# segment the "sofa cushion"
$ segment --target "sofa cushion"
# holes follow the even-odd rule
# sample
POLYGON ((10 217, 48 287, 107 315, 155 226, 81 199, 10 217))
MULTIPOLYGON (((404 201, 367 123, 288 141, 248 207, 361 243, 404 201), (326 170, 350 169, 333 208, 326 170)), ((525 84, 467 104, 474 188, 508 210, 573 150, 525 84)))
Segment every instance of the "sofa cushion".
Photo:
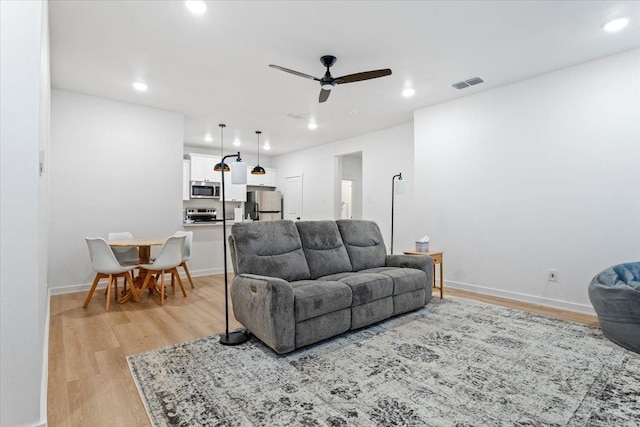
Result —
POLYGON ((335 221, 326 221, 302 221, 296 223, 300 236, 303 248, 312 279, 335 273, 346 272, 353 271, 347 251, 344 245, 339 231, 335 221))
POLYGON ((331 281, 339 281, 344 278, 352 276, 358 274, 357 272, 345 272, 341 273, 338 273, 332 274, 325 276, 320 277, 316 280, 331 281))
POLYGON ((409 268, 385 267, 378 267, 364 270, 360 273, 375 273, 385 275, 389 277, 393 280, 393 295, 396 295, 421 289, 426 289, 427 285, 427 277, 425 271, 409 268))
POLYGON ((358 271, 370 268, 385 266, 386 254, 386 250, 381 233, 376 223, 372 221, 358 220, 337 220, 336 223, 349 256, 353 271, 358 271))
POLYGON ((236 259, 234 264, 237 268, 236 274, 253 274, 281 278, 287 281, 309 279, 310 274, 302 246, 298 230, 293 222, 289 220, 234 223, 231 231, 233 238, 235 251, 234 255, 236 259))
POLYGON ((393 295, 394 286, 393 281, 389 276, 381 274, 369 273, 356 273, 349 276, 339 279, 339 281, 346 284, 351 288, 352 294, 352 307, 393 295))
POLYGON ((293 288, 294 300, 295 321, 298 322, 350 307, 352 300, 352 293, 350 288, 345 284, 340 282, 309 280, 303 280, 290 283, 293 288))

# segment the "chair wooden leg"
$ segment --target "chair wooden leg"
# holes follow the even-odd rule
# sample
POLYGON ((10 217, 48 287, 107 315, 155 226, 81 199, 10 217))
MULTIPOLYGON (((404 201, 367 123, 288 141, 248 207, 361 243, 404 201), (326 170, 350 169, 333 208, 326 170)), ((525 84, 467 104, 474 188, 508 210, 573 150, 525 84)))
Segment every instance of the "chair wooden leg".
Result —
POLYGON ((161 305, 165 304, 164 303, 165 295, 165 271, 163 270, 161 274, 161 289, 160 293, 161 301, 161 305))
POLYGON ((186 261, 182 261, 181 265, 184 269, 191 287, 193 289, 194 289, 194 285, 191 277, 190 274, 189 270, 187 266, 186 261))
MULTIPOLYGON (((123 296, 126 295, 127 291, 127 285, 128 279, 127 281, 126 275, 123 281, 124 281, 122 294, 123 296)), ((128 273, 131 278, 133 273, 129 273, 128 271, 128 273)))
POLYGON ((172 295, 175 295, 175 276, 173 272, 171 274, 171 279, 172 295))
POLYGON ((83 305, 83 308, 87 308, 88 305, 91 299, 99 281, 101 277, 100 273, 96 274, 96 275, 89 292, 87 296, 83 305))
POLYGON ((105 310, 108 312, 110 308, 111 288, 112 282, 114 279, 112 274, 109 274, 108 278, 107 293, 106 305, 105 310))
POLYGON ((134 299, 136 302, 140 302, 140 298, 136 290, 136 288, 133 282, 133 280, 129 272, 125 272, 125 291, 126 289, 126 283, 129 282, 130 290, 132 294, 134 299))
POLYGON ((177 268, 174 268, 172 273, 172 277, 174 274, 178 282, 178 284, 181 290, 184 297, 187 297, 186 291, 185 290, 181 279, 178 272, 177 268))

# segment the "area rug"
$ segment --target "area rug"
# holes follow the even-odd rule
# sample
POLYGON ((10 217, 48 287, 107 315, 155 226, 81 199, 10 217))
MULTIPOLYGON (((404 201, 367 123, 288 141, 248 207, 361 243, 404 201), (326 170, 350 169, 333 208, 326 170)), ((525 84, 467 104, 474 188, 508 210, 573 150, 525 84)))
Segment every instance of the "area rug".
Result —
POLYGON ((461 298, 449 297, 443 300, 434 299, 421 310, 388 320, 374 326, 351 332, 281 357, 254 338, 240 347, 225 347, 213 336, 128 357, 128 363, 152 423, 156 426, 570 426, 640 426, 640 356, 615 345, 604 338, 599 329, 461 298))

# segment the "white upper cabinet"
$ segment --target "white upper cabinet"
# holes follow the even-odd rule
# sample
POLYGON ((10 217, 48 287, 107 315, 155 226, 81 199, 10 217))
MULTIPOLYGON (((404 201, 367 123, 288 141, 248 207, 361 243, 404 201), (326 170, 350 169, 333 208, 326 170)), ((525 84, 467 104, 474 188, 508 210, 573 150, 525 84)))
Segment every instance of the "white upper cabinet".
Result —
POLYGON ((219 157, 197 154, 190 153, 186 156, 190 159, 190 181, 197 181, 220 182, 220 173, 213 170, 215 165, 221 161, 219 157))
POLYGON ((252 175, 251 172, 254 166, 249 166, 247 169, 247 185, 252 186, 257 186, 276 187, 276 180, 277 170, 270 168, 265 168, 265 175, 252 175))
POLYGON ((225 193, 224 202, 245 202, 247 198, 247 184, 233 184, 229 182, 231 179, 229 174, 225 176, 225 193))

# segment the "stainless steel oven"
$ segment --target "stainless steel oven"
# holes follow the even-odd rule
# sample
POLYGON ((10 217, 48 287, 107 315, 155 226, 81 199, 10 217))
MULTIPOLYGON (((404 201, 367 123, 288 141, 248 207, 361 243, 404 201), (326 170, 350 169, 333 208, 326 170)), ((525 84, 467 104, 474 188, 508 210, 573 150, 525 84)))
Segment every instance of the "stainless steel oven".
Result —
POLYGON ((191 181, 190 190, 190 199, 212 199, 220 197, 220 184, 212 182, 196 181, 191 181))

